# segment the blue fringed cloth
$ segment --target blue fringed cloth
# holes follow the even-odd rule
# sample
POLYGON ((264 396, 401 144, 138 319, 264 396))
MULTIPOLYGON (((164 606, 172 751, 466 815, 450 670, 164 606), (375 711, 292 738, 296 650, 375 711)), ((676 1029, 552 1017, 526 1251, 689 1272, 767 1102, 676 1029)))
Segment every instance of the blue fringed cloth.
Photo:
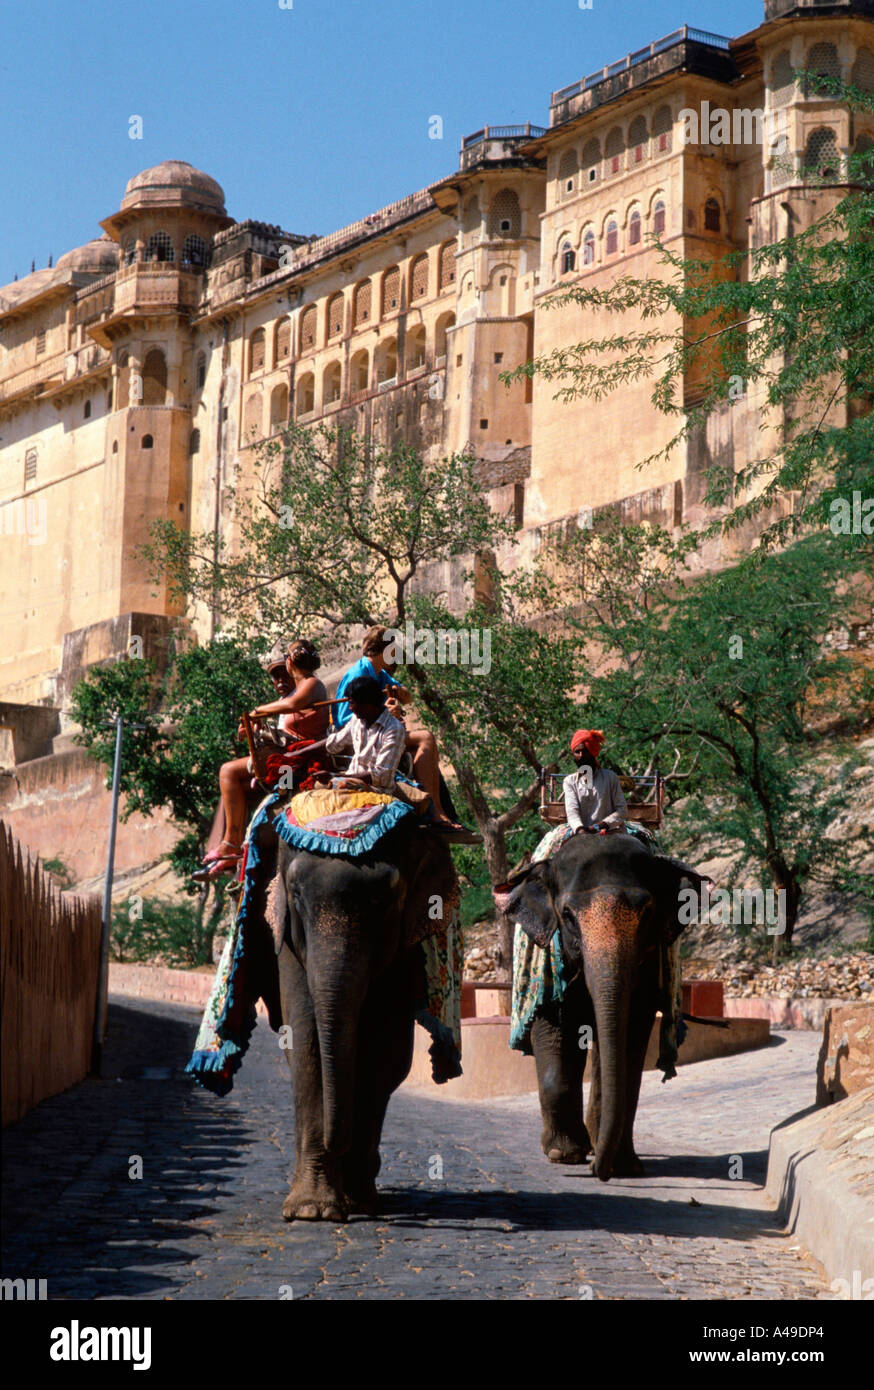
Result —
MULTIPOLYGON (((253 817, 246 835, 242 893, 232 932, 225 945, 191 1057, 185 1070, 198 1083, 221 1097, 229 1093, 246 1051, 256 1022, 255 1000, 264 998, 271 1027, 277 1032, 281 1025, 273 943, 261 916, 253 914, 252 905, 263 863, 258 850, 258 829, 270 820, 278 836, 291 846, 314 852, 357 857, 365 854, 414 810, 410 805, 378 792, 333 792, 324 789, 294 796, 283 814, 271 814, 282 797, 274 792, 263 801, 253 817)), ((434 1081, 441 1082, 462 1074, 460 1002, 463 961, 462 932, 456 913, 422 941, 428 996, 416 1019, 433 1037, 430 1052, 434 1081)))
MULTIPOLYGON (((510 1047, 527 1055, 533 1055, 530 1034, 532 1025, 539 1012, 552 1004, 561 1004, 568 984, 563 957, 560 932, 556 930, 545 949, 539 947, 517 924, 514 931, 510 1047)), ((662 949, 660 964, 661 1009, 660 1044, 657 1068, 663 1071, 665 1081, 675 1076, 678 1050, 686 1031, 681 1015, 681 974, 678 941, 662 949)), ((572 833, 571 828, 564 823, 546 833, 531 854, 532 863, 552 857, 572 833)), ((651 830, 630 821, 627 830, 655 853, 658 843, 651 830)))

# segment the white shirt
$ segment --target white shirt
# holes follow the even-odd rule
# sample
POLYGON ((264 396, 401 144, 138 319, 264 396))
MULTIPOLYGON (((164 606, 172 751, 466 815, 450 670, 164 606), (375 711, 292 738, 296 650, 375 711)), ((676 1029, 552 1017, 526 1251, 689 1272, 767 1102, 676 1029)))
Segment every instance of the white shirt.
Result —
POLYGON ((627 811, 626 801, 617 775, 610 770, 599 767, 595 770, 585 768, 564 778, 563 785, 565 806, 568 824, 574 829, 597 824, 617 824, 623 827, 627 811))
POLYGON ((404 750, 406 735, 405 725, 384 709, 381 714, 369 725, 353 714, 347 723, 327 737, 326 751, 333 754, 352 750, 353 756, 346 775, 352 777, 368 773, 373 787, 391 791, 395 782, 395 774, 404 750))

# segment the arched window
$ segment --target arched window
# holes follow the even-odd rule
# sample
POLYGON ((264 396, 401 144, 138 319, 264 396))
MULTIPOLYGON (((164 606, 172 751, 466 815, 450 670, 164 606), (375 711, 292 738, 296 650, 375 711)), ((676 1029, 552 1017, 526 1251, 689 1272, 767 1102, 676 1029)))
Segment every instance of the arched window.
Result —
POLYGON ((254 440, 263 437, 263 400, 261 390, 259 389, 250 394, 245 407, 243 431, 243 446, 249 446, 254 440))
POLYGON ((576 258, 574 250, 569 241, 565 241, 562 246, 560 256, 560 260, 561 274, 566 274, 572 272, 575 268, 576 258))
POLYGON ((721 229, 721 212, 719 203, 715 198, 711 197, 706 200, 704 208, 704 230, 719 232, 721 229))
POLYGON ((390 267, 384 274, 382 281, 382 292, 381 313, 383 317, 396 311, 400 305, 400 275, 398 266, 390 267))
POLYGON ((161 405, 165 404, 166 393, 167 373, 166 361, 163 352, 159 349, 150 349, 146 356, 143 365, 143 395, 142 404, 148 406, 161 405))
POLYGON ((841 160, 834 131, 827 127, 817 127, 808 138, 804 158, 804 171, 808 177, 829 182, 835 182, 840 176, 841 160))
POLYGON ((188 234, 184 240, 182 252, 182 265, 197 268, 203 268, 207 266, 208 260, 208 250, 207 243, 201 236, 194 234, 188 234))
POLYGON ((647 124, 643 115, 638 115, 632 121, 629 130, 629 145, 632 164, 637 164, 643 161, 647 154, 648 138, 647 124))
POLYGON ((666 218, 666 209, 663 200, 658 200, 655 204, 653 212, 653 231, 656 235, 660 235, 665 232, 666 218))
POLYGON ((788 137, 784 134, 773 141, 770 147, 768 163, 766 169, 766 180, 765 191, 770 192, 783 186, 790 180, 791 171, 790 162, 788 152, 788 137))
POLYGON ((455 313, 446 313, 439 317, 436 324, 435 341, 435 355, 438 360, 446 358, 447 350, 447 331, 455 325, 455 313))
POLYGON ((156 231, 148 239, 145 250, 145 261, 150 262, 173 262, 175 258, 175 252, 173 243, 169 235, 164 231, 156 231))
POLYGON ((365 392, 369 389, 369 355, 367 351, 362 349, 355 353, 351 359, 349 372, 350 390, 353 394, 365 392))
POLYGON ((576 185, 576 177, 578 170, 577 153, 575 149, 565 150, 559 161, 558 176, 560 197, 568 197, 574 193, 576 185))
POLYGON ((199 453, 200 449, 200 430, 196 428, 191 431, 189 442, 189 455, 193 456, 199 453))
POLYGON ((425 252, 413 258, 410 269, 410 300, 414 301, 427 296, 428 288, 428 257, 425 252))
POLYGON ((344 307, 344 297, 342 292, 338 292, 329 297, 327 308, 328 339, 341 335, 343 331, 344 307))
POLYGON ((456 265, 455 261, 456 251, 456 242, 452 240, 443 244, 439 253, 439 290, 443 291, 450 288, 456 282, 456 265))
POLYGON ((137 258, 137 244, 135 240, 130 240, 124 244, 122 251, 122 262, 124 266, 129 266, 135 263, 137 258))
POLYGON ((197 355, 195 369, 195 377, 196 389, 201 389, 205 385, 206 375, 206 355, 204 351, 200 351, 197 355))
POLYGON ((642 225, 640 212, 636 209, 632 211, 629 221, 629 233, 628 240, 630 246, 635 246, 640 244, 641 240, 641 233, 642 225))
MULTIPOLYGON (((812 46, 805 64, 806 69, 815 76, 828 79, 838 79, 841 75, 841 68, 837 50, 834 44, 826 42, 821 42, 812 46)), ((828 100, 831 94, 827 91, 817 91, 817 84, 811 79, 805 84, 806 88, 805 96, 809 98, 819 96, 828 100)))
POLYGON ((142 449, 147 450, 151 450, 153 447, 153 436, 150 434, 146 434, 142 437, 141 444, 142 449))
POLYGON ((270 404, 270 417, 271 433, 275 432, 287 423, 289 411, 289 393, 287 384, 283 383, 274 387, 271 393, 270 404))
POLYGON ((617 254, 618 250, 618 227, 616 221, 611 219, 607 224, 606 235, 606 255, 612 255, 617 254))
POLYGON ((673 121, 671 107, 664 105, 657 109, 653 121, 653 137, 658 153, 672 152, 672 135, 673 121))
POLYGON ((407 372, 414 371, 424 367, 426 363, 426 331, 424 325, 417 325, 407 333, 405 355, 407 372))
POLYGON ((290 355, 291 333, 291 320, 286 316, 278 320, 274 332, 274 364, 287 360, 290 355))
POLYGON ((584 182, 588 185, 596 183, 598 178, 600 165, 601 154, 599 141, 595 138, 590 138, 584 146, 582 153, 581 167, 584 172, 584 182))
POLYGON ((85 400, 83 408, 83 418, 88 419, 91 417, 92 405, 91 400, 85 400))
POLYGON ((315 347, 316 337, 317 316, 315 305, 310 305, 301 313, 300 326, 300 349, 302 353, 315 347))
POLYGON ((264 328, 258 328, 252 334, 249 341, 249 375, 264 369, 266 350, 266 337, 264 328))
POLYGON ((297 383, 296 394, 296 415, 301 416, 310 414, 314 409, 315 378, 312 372, 302 374, 297 383))
POLYGON ((851 73, 851 84, 858 89, 869 93, 874 92, 874 51, 867 48, 859 48, 851 73))
POLYGON ((608 134, 605 146, 605 156, 608 174, 616 174, 620 171, 621 159, 624 147, 622 132, 619 127, 613 127, 608 134))
POLYGON ((774 60, 771 77, 771 99, 774 107, 783 107, 793 100, 795 84, 794 73, 788 51, 783 50, 774 60))
POLYGON ((339 402, 341 398, 342 376, 342 370, 340 361, 334 361, 327 365, 323 374, 323 406, 339 402))
POLYGON ((371 280, 360 281, 355 287, 353 297, 353 326, 358 327, 362 326, 370 321, 371 313, 371 280))
POLYGON ((376 373, 376 382, 377 386, 383 385, 396 380, 398 367, 397 350, 397 341, 392 338, 382 342, 375 353, 376 373))
POLYGON ((488 236, 490 240, 505 239, 518 239, 521 235, 521 214, 518 196, 513 190, 504 188, 497 193, 490 206, 488 222, 488 236))
POLYGON ((595 260, 595 236, 592 228, 588 228, 584 234, 583 241, 583 254, 582 261, 584 266, 589 266, 594 264, 595 260))

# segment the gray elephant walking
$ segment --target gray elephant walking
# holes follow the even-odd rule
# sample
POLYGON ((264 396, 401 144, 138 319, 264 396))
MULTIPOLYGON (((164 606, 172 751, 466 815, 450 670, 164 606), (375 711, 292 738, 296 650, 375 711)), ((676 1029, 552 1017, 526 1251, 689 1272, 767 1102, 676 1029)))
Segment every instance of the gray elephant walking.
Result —
POLYGON ((493 893, 499 908, 543 949, 559 931, 566 983, 561 1002, 545 1002, 532 1023, 529 1040, 536 1060, 542 1120, 542 1148, 551 1162, 582 1163, 593 1148, 592 1170, 601 1180, 644 1172, 634 1148, 633 1129, 648 1041, 664 995, 664 953, 683 930, 678 916, 680 887, 685 879, 699 885, 704 878, 689 866, 650 851, 630 835, 573 836, 551 858, 535 863, 493 893), (595 1036, 590 1104, 583 1122, 582 1087, 588 1049, 586 1028, 595 1036))
MULTIPOLYGON (((420 827, 410 815, 363 857, 348 859, 278 844, 277 872, 265 910, 277 948, 282 1021, 290 1033, 291 1046, 286 1048, 293 1084, 295 1120, 295 1170, 282 1215, 287 1219, 345 1221, 350 1211, 375 1212, 381 1133, 389 1098, 410 1072, 415 1018, 426 1024, 435 1040, 431 1050, 435 1081, 460 1073, 450 1031, 428 1012, 428 983, 425 965, 426 939, 456 914, 458 885, 449 849, 437 834, 420 827)), ((259 848, 269 854, 269 831, 264 830, 259 848)))

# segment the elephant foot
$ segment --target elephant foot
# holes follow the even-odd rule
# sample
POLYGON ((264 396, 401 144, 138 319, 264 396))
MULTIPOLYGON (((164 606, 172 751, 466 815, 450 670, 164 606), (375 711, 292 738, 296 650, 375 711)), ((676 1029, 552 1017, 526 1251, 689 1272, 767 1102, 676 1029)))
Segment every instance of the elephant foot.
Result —
POLYGON ((591 1150, 588 1134, 584 1130, 582 1136, 575 1138, 565 1135, 553 1133, 543 1136, 542 1141, 543 1152, 551 1163, 570 1165, 576 1165, 583 1164, 591 1150))
POLYGON ((337 1223, 345 1223, 347 1219, 350 1203, 345 1194, 333 1188, 324 1181, 294 1181, 283 1205, 282 1214, 285 1221, 302 1220, 316 1221, 321 1220, 337 1223))
POLYGON ((351 1213, 367 1216, 376 1216, 379 1206, 379 1196, 376 1188, 373 1184, 369 1189, 363 1188, 348 1194, 349 1208, 351 1213))
POLYGON ((626 1153, 617 1153, 613 1163, 613 1176, 620 1177, 639 1177, 645 1174, 644 1165, 635 1152, 626 1153))

